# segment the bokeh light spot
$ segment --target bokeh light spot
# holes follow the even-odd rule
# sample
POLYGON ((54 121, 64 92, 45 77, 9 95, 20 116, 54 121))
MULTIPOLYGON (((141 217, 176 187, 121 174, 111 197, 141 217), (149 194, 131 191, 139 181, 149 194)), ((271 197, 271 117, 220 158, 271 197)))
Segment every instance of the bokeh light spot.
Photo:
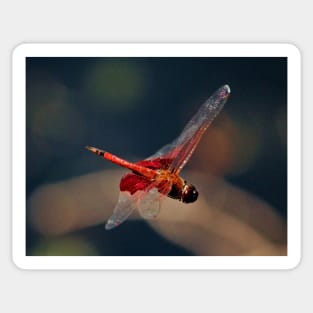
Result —
POLYGON ((51 85, 51 94, 45 94, 40 97, 38 96, 37 101, 27 104, 31 109, 28 115, 28 124, 30 128, 30 134, 35 145, 40 152, 53 153, 59 155, 63 155, 72 150, 74 145, 80 145, 86 133, 86 125, 84 118, 76 107, 68 101, 66 89, 57 85, 51 85), (59 92, 61 88, 63 92, 59 92))
POLYGON ((201 142, 198 148, 199 151, 194 155, 194 161, 192 160, 193 167, 198 170, 208 172, 217 175, 225 175, 230 174, 237 175, 246 171, 254 164, 261 148, 261 133, 253 127, 253 124, 243 122, 232 119, 228 115, 224 113, 217 123, 216 123, 210 127, 201 142))
POLYGON ((85 239, 78 236, 72 236, 68 236, 53 238, 47 238, 43 239, 35 246, 31 252, 31 255, 36 256, 87 256, 98 255, 98 251, 92 244, 85 239))
POLYGON ((88 94, 96 100, 92 105, 97 106, 104 111, 111 111, 130 110, 139 104, 138 103, 145 92, 146 86, 146 77, 144 77, 144 70, 140 64, 132 63, 117 59, 118 60, 104 61, 97 63, 91 67, 87 76, 85 87, 88 94))

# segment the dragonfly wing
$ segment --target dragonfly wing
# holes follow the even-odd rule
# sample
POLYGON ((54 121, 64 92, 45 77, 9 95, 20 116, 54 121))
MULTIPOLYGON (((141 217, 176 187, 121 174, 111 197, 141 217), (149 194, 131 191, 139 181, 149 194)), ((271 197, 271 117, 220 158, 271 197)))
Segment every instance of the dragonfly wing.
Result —
POLYGON ((118 202, 115 207, 112 215, 107 222, 105 226, 106 230, 109 230, 118 226, 128 218, 128 217, 136 207, 135 199, 134 199, 128 191, 121 191, 119 197, 118 202))
POLYGON ((162 199, 170 192, 171 186, 169 183, 163 183, 162 186, 157 188, 156 182, 153 182, 144 189, 142 190, 137 190, 133 195, 128 191, 121 191, 120 193, 118 202, 115 207, 112 215, 107 222, 105 226, 106 230, 112 229, 118 226, 127 219, 134 209, 138 209, 142 217, 148 219, 155 218, 159 213, 162 199))
MULTIPOLYGON (((154 218, 159 214, 160 208, 160 198, 161 196, 157 188, 153 188, 146 192, 145 194, 140 200, 138 203, 138 209, 141 216, 146 219, 150 219, 154 218)), ((144 190, 140 192, 144 193, 144 190)))
POLYGON ((179 173, 189 160, 201 138, 214 119, 222 109, 230 94, 230 89, 228 85, 225 85, 220 88, 202 105, 198 111, 188 123, 183 130, 179 137, 177 138, 171 143, 163 147, 148 159, 153 159, 157 157, 166 158, 172 160, 168 170, 175 170, 175 172, 179 173))
POLYGON ((155 183, 153 183, 144 191, 139 191, 136 193, 142 193, 142 195, 139 194, 139 199, 140 199, 137 204, 138 209, 142 217, 148 219, 156 218, 160 211, 161 205, 161 203, 164 198, 164 196, 168 194, 171 189, 171 184, 167 183, 163 183, 162 187, 156 187, 155 183))
POLYGON ((164 146, 160 149, 154 154, 148 158, 146 159, 148 160, 152 160, 160 157, 169 156, 173 149, 176 145, 175 144, 177 140, 174 140, 173 142, 164 146))

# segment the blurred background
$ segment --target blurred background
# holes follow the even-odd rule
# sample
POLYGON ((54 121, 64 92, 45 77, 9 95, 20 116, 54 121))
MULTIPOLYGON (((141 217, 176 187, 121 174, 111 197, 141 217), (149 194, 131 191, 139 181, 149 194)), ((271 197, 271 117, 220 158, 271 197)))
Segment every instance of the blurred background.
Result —
MULTIPOLYGON (((83 147, 90 145, 101 148, 128 160, 135 162, 154 154, 157 150, 177 137, 185 125, 205 100, 222 85, 229 84, 231 95, 223 110, 210 127, 187 166, 186 170, 222 177, 228 182, 256 196, 271 205, 282 220, 286 222, 287 212, 287 58, 281 58, 107 58, 37 58, 27 58, 26 69, 27 80, 26 92, 26 169, 26 190, 28 200, 40 188, 48 184, 61 182, 90 173, 116 168, 116 166, 91 154, 83 147)), ((128 221, 113 232, 105 231, 103 223, 62 234, 52 235, 37 227, 28 204, 27 211, 26 255, 194 255, 191 251, 174 244, 152 230, 146 222, 141 220, 128 221)), ((118 183, 111 188, 116 189, 116 202, 119 188, 118 183)), ((71 217, 65 214, 63 219, 71 217)))

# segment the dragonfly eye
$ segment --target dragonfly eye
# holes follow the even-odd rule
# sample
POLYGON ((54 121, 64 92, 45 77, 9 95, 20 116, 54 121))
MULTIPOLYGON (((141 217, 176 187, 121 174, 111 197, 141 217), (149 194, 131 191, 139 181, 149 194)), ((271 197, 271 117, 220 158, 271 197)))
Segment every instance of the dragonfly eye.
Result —
POLYGON ((185 184, 183 188, 182 194, 181 197, 181 201, 185 203, 191 203, 196 201, 198 197, 198 192, 194 186, 190 184, 185 184))

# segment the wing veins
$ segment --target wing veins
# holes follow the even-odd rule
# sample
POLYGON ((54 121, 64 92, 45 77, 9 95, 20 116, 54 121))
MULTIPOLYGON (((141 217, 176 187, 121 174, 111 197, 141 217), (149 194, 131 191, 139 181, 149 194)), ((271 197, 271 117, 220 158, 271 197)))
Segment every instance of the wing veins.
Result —
POLYGON ((220 88, 204 103, 193 117, 187 124, 179 136, 171 143, 166 145, 148 159, 159 157, 167 158, 172 160, 169 165, 169 170, 179 173, 186 164, 192 155, 203 135, 212 122, 222 109, 229 96, 230 92, 228 85, 225 85, 220 88))

